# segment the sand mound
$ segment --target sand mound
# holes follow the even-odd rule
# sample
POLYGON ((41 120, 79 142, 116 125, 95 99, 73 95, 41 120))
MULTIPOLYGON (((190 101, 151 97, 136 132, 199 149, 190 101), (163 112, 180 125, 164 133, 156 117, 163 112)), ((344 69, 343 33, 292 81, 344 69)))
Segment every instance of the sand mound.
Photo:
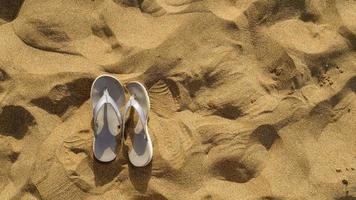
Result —
POLYGON ((130 199, 134 200, 197 199, 247 199, 251 200, 284 199, 332 199, 343 200, 356 198, 356 138, 354 133, 356 129, 356 51, 356 2, 351 0, 330 1, 316 0, 248 0, 204 0, 82 0, 78 1, 32 0, 18 1, 0 0, 0 199, 130 199), (89 95, 91 84, 95 77, 108 72, 125 83, 131 80, 141 81, 148 88, 151 101, 149 127, 154 145, 154 159, 148 167, 136 168, 129 163, 127 155, 133 123, 128 122, 127 138, 117 159, 109 164, 100 163, 93 158, 92 148, 93 134, 91 120, 92 116, 89 95))

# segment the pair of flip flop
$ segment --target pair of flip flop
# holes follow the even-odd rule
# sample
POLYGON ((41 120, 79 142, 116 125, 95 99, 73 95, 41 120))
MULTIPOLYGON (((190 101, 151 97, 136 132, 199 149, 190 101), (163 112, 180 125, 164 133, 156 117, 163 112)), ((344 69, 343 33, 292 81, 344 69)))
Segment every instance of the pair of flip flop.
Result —
POLYGON ((147 125, 148 115, 150 108, 150 103, 148 93, 144 86, 140 83, 135 81, 127 83, 126 87, 131 96, 123 109, 125 102, 125 89, 118 79, 109 75, 101 75, 94 80, 91 90, 91 99, 93 107, 94 140, 93 143, 93 152, 96 159, 103 162, 109 162, 115 159, 117 154, 116 153, 117 142, 116 138, 118 135, 123 143, 125 138, 124 136, 125 122, 130 110, 133 108, 138 116, 138 122, 134 129, 132 148, 129 152, 128 156, 130 161, 134 166, 141 167, 146 166, 152 159, 153 153, 153 149, 147 125), (124 112, 120 113, 122 109, 124 112))

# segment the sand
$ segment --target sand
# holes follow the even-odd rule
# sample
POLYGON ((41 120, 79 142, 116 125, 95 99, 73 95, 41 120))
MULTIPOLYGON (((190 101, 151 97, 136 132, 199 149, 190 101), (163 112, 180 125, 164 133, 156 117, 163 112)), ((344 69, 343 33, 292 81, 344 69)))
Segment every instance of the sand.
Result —
POLYGON ((0 199, 40 200, 80 199, 93 200, 103 199, 132 200, 187 200, 191 199, 214 200, 356 200, 356 0, 74 0, 0 0, 0 199), (91 83, 100 74, 112 74, 124 83, 133 80, 141 81, 148 88, 151 101, 149 128, 154 147, 154 156, 151 164, 143 168, 135 168, 130 164, 127 154, 131 142, 129 136, 115 161, 105 164, 94 160, 92 150, 93 131, 91 124, 92 112, 89 98, 91 83))

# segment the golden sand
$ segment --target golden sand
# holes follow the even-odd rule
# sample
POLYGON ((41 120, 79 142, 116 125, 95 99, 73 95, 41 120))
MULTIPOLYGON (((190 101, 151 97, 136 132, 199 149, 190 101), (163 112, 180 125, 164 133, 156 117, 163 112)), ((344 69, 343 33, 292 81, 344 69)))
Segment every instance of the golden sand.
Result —
POLYGON ((137 200, 318 200, 356 200, 356 0, 94 0, 23 0, 0 0, 0 199, 40 200, 98 199, 137 200), (129 137, 115 161, 105 164, 94 160, 92 150, 93 131, 91 126, 92 110, 89 98, 91 83, 100 74, 112 74, 124 83, 133 80, 141 81, 148 88, 151 101, 149 128, 154 147, 154 156, 151 164, 143 168, 135 168, 129 162, 127 152, 130 145, 129 137))

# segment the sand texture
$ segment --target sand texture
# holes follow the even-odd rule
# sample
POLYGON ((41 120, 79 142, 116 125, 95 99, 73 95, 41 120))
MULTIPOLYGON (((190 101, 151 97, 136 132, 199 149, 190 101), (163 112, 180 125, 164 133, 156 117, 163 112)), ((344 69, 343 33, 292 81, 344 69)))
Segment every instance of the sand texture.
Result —
MULTIPOLYGON (((104 199, 127 200, 356 200, 356 0, 0 0, 0 200, 95 200, 104 199), (93 133, 91 119, 90 88, 94 79, 100 74, 111 74, 124 83, 134 80, 142 82, 148 88, 151 101, 149 128, 154 147, 154 156, 151 164, 143 168, 136 168, 131 165, 127 155, 131 142, 129 136, 115 161, 105 164, 94 160, 92 150, 93 133)), ((130 135, 131 122, 125 134, 130 135)))

